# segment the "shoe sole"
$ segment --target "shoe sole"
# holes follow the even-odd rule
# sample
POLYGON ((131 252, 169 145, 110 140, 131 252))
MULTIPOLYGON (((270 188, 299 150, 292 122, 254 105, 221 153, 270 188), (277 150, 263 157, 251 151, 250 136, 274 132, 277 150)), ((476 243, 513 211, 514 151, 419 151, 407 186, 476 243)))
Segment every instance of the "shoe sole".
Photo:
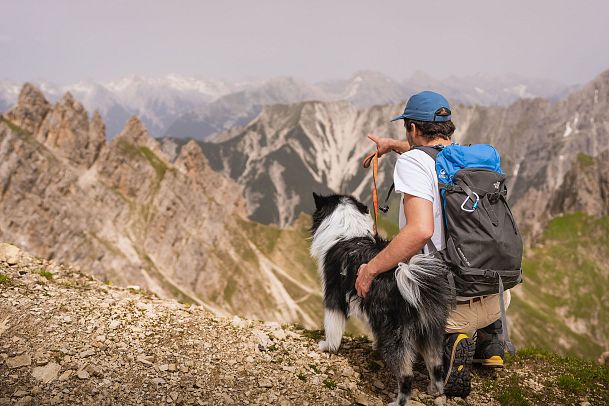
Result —
POLYGON ((471 378, 470 374, 473 357, 475 350, 475 342, 465 334, 459 334, 453 345, 450 366, 444 384, 444 392, 447 396, 456 397, 464 397, 468 396, 471 390, 471 378))
POLYGON ((502 357, 500 356, 492 356, 492 357, 485 359, 473 359, 473 363, 475 364, 479 364, 484 367, 501 368, 505 367, 504 366, 504 362, 502 357))

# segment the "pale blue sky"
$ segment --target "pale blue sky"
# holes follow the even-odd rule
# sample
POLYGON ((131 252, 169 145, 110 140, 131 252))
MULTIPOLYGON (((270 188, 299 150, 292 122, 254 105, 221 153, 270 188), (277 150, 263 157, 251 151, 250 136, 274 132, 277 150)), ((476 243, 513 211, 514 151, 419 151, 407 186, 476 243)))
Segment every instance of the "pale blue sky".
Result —
POLYGON ((583 83, 609 67, 609 1, 491 0, 364 1, 276 0, 171 1, 65 0, 0 0, 0 80, 47 80, 60 84, 84 80, 106 81, 132 74, 157 76, 169 73, 235 80, 290 75, 313 81, 348 77, 360 68, 377 70, 402 80, 419 69, 438 78, 454 75, 518 73, 526 76, 554 79, 568 84, 583 83))

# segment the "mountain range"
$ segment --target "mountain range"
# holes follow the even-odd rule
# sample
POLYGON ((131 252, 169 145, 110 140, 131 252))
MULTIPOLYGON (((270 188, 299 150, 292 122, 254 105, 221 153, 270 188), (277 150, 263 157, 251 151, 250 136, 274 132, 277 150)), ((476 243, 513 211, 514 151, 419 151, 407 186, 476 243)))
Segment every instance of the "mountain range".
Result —
MULTIPOLYGON (((400 123, 389 123, 390 119, 401 112, 402 104, 393 104, 359 108, 348 102, 309 102, 268 106, 249 124, 220 133, 212 141, 199 143, 213 168, 224 173, 242 185, 246 194, 250 218, 260 222, 287 225, 307 208, 302 204, 311 190, 350 193, 365 201, 370 201, 371 172, 361 170, 361 161, 366 154, 373 150, 374 144, 365 137, 370 133, 404 139, 404 131, 400 123)), ((453 120, 457 128, 453 139, 460 143, 490 143, 500 151, 504 168, 511 178, 509 197, 526 233, 534 237, 539 235, 547 222, 562 211, 552 201, 559 188, 565 186, 564 178, 580 154, 593 157, 609 149, 609 139, 605 110, 609 102, 609 71, 598 76, 595 80, 564 98, 554 102, 539 98, 519 100, 508 106, 474 106, 459 104, 453 106, 453 120)), ((381 158, 380 188, 387 190, 395 155, 381 158)))
MULTIPOLYGON (((312 191, 351 193, 369 202, 370 172, 360 169, 361 160, 373 147, 366 137, 369 132, 403 138, 403 127, 387 121, 402 109, 401 103, 360 108, 347 101, 313 101, 265 106, 255 119, 243 126, 224 131, 207 142, 172 138, 154 139, 139 119, 131 117, 120 134, 108 143, 103 120, 98 112, 89 117, 85 107, 69 92, 52 105, 38 88, 28 84, 22 88, 17 104, 2 115, 0 126, 0 240, 16 244, 36 255, 82 266, 106 282, 147 288, 163 296, 200 304, 216 312, 282 321, 298 321, 308 326, 319 325, 321 300, 315 265, 307 253, 312 191)), ((500 150, 509 180, 509 198, 527 243, 524 284, 514 290, 514 304, 510 310, 515 340, 592 358, 609 347, 606 305, 609 295, 603 288, 609 281, 607 242, 609 206, 607 154, 609 150, 609 123, 603 115, 609 106, 609 72, 604 73, 582 88, 557 101, 523 99, 506 106, 472 106, 459 103, 452 108, 459 142, 490 142, 500 150)), ((387 189, 395 156, 381 158, 380 183, 382 193, 387 189)))
MULTIPOLYGON (((512 75, 499 76, 477 75, 469 77, 454 77, 438 80, 419 72, 402 81, 394 80, 381 73, 372 71, 361 71, 344 80, 335 80, 313 83, 289 77, 279 77, 266 80, 255 80, 236 82, 181 76, 173 74, 162 77, 152 77, 132 76, 105 83, 90 81, 60 86, 45 82, 38 83, 46 98, 53 102, 59 100, 64 93, 68 91, 91 112, 98 111, 106 124, 107 134, 109 140, 120 132, 130 116, 135 115, 141 120, 154 137, 168 136, 203 140, 230 128, 246 124, 259 114, 265 105, 281 103, 294 103, 310 100, 331 101, 346 100, 359 107, 401 102, 411 94, 429 87, 442 92, 451 99, 469 104, 492 105, 506 105, 519 98, 541 97, 555 99, 574 88, 552 81, 528 78, 512 75)), ((0 81, 0 111, 5 111, 16 102, 22 84, 8 81, 0 81)))

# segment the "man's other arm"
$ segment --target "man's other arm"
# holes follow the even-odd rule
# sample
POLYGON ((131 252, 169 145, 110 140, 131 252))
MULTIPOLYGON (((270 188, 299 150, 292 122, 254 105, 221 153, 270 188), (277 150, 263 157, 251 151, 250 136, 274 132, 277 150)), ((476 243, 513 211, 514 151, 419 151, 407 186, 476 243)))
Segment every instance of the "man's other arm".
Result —
POLYGON ((395 267, 400 262, 406 262, 414 255, 420 252, 421 250, 433 234, 434 230, 433 207, 431 201, 410 195, 404 193, 404 208, 405 216, 408 220, 407 224, 380 253, 376 256, 367 264, 362 265, 359 270, 356 282, 356 288, 359 295, 363 297, 367 294, 374 277, 395 267))

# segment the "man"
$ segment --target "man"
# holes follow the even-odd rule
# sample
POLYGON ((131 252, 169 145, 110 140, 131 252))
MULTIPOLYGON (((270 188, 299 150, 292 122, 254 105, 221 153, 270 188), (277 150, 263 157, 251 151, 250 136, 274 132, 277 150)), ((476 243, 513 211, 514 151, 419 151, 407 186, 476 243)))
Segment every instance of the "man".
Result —
MULTIPOLYGON (((400 262, 406 262, 414 255, 421 252, 429 252, 427 245, 429 239, 438 250, 445 248, 445 242, 442 217, 442 208, 434 159, 422 150, 410 148, 417 146, 445 146, 450 144, 455 127, 451 120, 451 113, 448 101, 441 94, 425 91, 412 96, 408 101, 403 114, 391 120, 403 120, 406 133, 406 140, 398 140, 370 135, 370 139, 375 142, 380 156, 392 150, 401 154, 395 166, 394 175, 395 191, 402 194, 399 217, 400 230, 387 247, 368 263, 359 268, 356 283, 358 294, 363 297, 367 294, 374 277, 395 267, 400 262)), ((451 312, 446 328, 444 361, 445 375, 445 395, 466 397, 471 389, 470 368, 474 358, 484 366, 503 366, 504 349, 498 337, 501 332, 500 310, 497 294, 474 298, 457 298, 457 307, 451 312), (472 337, 477 330, 477 347, 472 337)), ((506 309, 509 304, 510 294, 507 290, 504 298, 506 309)))

